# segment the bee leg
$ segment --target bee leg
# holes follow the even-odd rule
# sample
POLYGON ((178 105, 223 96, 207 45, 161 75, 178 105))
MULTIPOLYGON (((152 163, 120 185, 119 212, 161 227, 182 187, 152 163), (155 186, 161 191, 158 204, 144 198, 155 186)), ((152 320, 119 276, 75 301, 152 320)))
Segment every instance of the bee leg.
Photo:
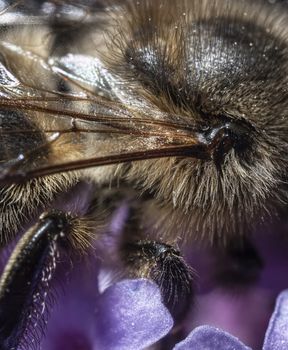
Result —
POLYGON ((163 301, 173 316, 176 322, 182 320, 192 303, 193 295, 193 271, 185 262, 179 251, 170 245, 149 240, 136 240, 138 241, 124 243, 122 247, 122 257, 129 277, 136 278, 149 278, 158 284, 162 295, 163 301))
POLYGON ((224 251, 220 252, 219 270, 216 273, 216 277, 219 282, 226 286, 231 286, 248 285, 255 282, 258 278, 263 267, 263 262, 256 249, 247 237, 240 241, 232 242, 228 243, 224 251))
MULTIPOLYGON (((33 322, 32 327, 34 328, 37 321, 36 316, 43 316, 36 313, 35 306, 35 297, 39 291, 39 284, 45 286, 49 277, 53 271, 53 267, 55 267, 55 261, 58 241, 62 240, 69 228, 69 217, 62 212, 55 211, 41 216, 39 222, 25 233, 20 240, 13 251, 0 280, 0 345, 1 350, 8 350, 17 349, 21 342, 29 321, 33 322)), ((46 306, 41 304, 40 307, 46 306)))

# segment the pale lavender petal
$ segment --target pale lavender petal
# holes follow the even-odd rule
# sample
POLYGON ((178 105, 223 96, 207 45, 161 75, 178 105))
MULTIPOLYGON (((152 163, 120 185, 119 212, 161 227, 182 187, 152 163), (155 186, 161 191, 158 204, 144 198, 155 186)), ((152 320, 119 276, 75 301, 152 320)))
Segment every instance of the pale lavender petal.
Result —
POLYGON ((235 337, 223 331, 213 327, 207 326, 200 326, 191 332, 186 339, 181 342, 174 347, 174 350, 228 350, 251 350, 251 348, 247 347, 235 337))
POLYGON ((173 321, 171 316, 166 307, 162 304, 159 290, 157 286, 148 280, 141 279, 139 280, 126 280, 113 285, 106 290, 97 301, 96 312, 96 322, 95 349, 108 350, 138 350, 143 349, 159 340, 169 332, 173 325, 173 321))
POLYGON ((278 296, 275 309, 270 321, 268 329, 266 333, 263 350, 288 350, 288 289, 278 296))

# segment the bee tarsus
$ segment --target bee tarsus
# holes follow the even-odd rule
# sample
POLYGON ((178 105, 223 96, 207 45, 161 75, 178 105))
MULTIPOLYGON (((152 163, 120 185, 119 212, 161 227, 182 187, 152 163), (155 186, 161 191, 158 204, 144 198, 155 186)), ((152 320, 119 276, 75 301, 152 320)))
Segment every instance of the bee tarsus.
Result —
POLYGON ((192 270, 187 264, 181 255, 179 250, 170 245, 159 242, 147 240, 141 240, 130 243, 124 244, 122 248, 122 256, 130 277, 136 278, 143 277, 153 280, 159 287, 162 294, 163 301, 173 316, 176 322, 183 319, 193 303, 195 275, 192 270))

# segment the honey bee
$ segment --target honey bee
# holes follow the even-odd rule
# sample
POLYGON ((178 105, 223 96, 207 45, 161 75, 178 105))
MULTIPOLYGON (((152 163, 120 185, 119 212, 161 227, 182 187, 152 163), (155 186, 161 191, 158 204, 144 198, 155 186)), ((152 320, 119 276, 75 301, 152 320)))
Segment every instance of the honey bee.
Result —
POLYGON ((183 318, 193 295, 193 273, 181 254, 181 249, 188 243, 198 242, 219 247, 239 260, 239 265, 252 260, 256 266, 262 265, 249 240, 250 235, 260 226, 280 222, 287 212, 288 118, 287 79, 288 15, 282 4, 272 4, 264 0, 192 0, 62 1, 20 1, 1 2, 3 7, 0 18, 0 242, 2 250, 17 241, 0 279, 0 349, 18 349, 30 321, 31 310, 36 307, 35 297, 46 282, 45 271, 51 274, 60 250, 85 255, 99 236, 99 227, 107 224, 115 210, 124 202, 129 206, 129 212, 117 251, 127 277, 149 277, 159 285, 163 299, 176 321, 183 318), (90 189, 85 204, 71 207, 57 204, 58 200, 82 182, 89 183, 90 189))

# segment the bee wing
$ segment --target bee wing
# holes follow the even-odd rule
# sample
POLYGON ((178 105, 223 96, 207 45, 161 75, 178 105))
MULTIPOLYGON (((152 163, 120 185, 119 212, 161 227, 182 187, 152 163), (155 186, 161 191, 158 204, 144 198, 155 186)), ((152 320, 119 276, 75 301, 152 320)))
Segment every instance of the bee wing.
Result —
MULTIPOLYGON (((54 57, 38 48, 37 39, 43 47, 43 40, 49 40, 49 33, 44 30, 44 34, 32 40, 32 46, 22 44, 18 36, 6 35, 0 37, 0 182, 4 183, 15 182, 65 171, 158 157, 181 156, 205 154, 205 146, 199 142, 199 136, 195 128, 178 117, 161 112, 134 94, 120 78, 112 75, 105 67, 99 58, 70 53, 59 57, 54 57)), ((0 22, 5 18, 0 15, 0 22)), ((25 27, 25 15, 23 21, 25 27)))
POLYGON ((39 101, 27 98, 26 99, 0 100, 2 121, 0 145, 1 162, 0 167, 0 181, 5 182, 18 181, 65 171, 97 166, 159 157, 192 155, 198 146, 195 135, 192 130, 174 122, 166 120, 150 120, 136 111, 131 111, 118 104, 112 104, 100 99, 95 101, 61 98, 62 99, 39 101), (90 111, 86 113, 86 107, 90 111))
POLYGON ((165 114, 150 107, 137 99, 114 77, 102 66, 100 60, 86 56, 72 55, 60 58, 51 58, 49 62, 19 47, 2 41, 0 45, 7 57, 11 57, 9 69, 1 61, 0 110, 1 119, 0 130, 0 179, 3 183, 19 181, 70 170, 137 160, 189 154, 197 148, 195 130, 186 124, 180 123, 177 116, 165 114), (47 85, 65 78, 73 88, 63 94, 47 85), (25 68, 32 66, 27 60, 33 61, 33 66, 40 74, 38 79, 31 78, 25 68), (26 64, 20 69, 12 64, 26 59, 26 64), (87 73, 87 64, 92 70, 87 73), (130 94, 129 100, 124 96, 130 94), (15 54, 20 57, 15 60, 15 54), (122 104, 123 99, 128 103, 122 104))

